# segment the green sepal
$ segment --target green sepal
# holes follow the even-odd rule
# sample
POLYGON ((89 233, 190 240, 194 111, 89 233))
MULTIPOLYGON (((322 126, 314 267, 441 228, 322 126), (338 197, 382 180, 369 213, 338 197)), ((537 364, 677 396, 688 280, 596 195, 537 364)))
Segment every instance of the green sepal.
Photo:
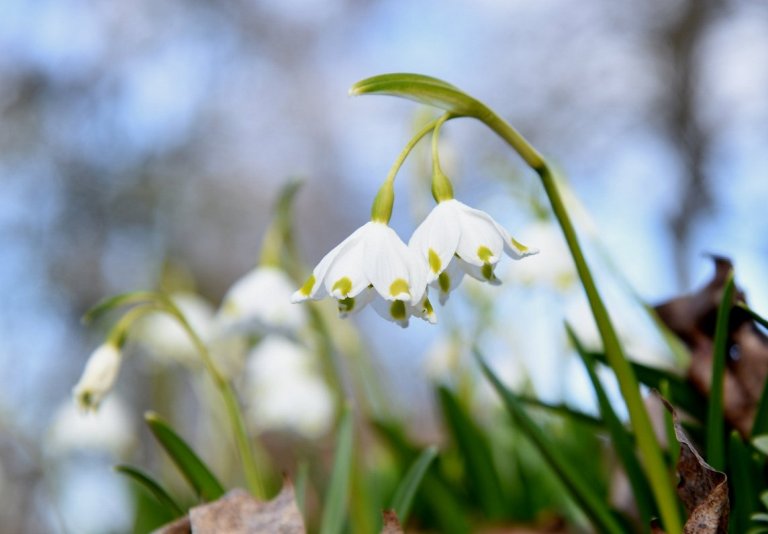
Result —
POLYGON ((212 501, 217 499, 225 493, 225 489, 205 464, 185 441, 157 414, 153 412, 146 412, 144 418, 154 436, 171 458, 176 466, 198 496, 205 501, 212 501))
POLYGON ((371 208, 371 220, 377 222, 387 224, 391 217, 394 201, 394 188, 393 184, 390 180, 386 180, 379 190, 375 198, 371 208))

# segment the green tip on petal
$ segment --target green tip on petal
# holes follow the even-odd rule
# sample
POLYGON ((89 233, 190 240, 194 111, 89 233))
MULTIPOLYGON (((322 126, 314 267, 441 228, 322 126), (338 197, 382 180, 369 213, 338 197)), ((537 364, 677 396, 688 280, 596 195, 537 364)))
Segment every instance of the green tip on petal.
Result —
POLYGON ((442 265, 441 259, 437 253, 432 248, 428 248, 428 259, 429 265, 433 273, 439 273, 441 269, 442 265))
POLYGON ((397 297, 404 294, 410 296, 410 290, 408 282, 401 278, 399 278, 393 281, 389 289, 390 295, 394 297, 397 297))
POLYGON ((355 307, 355 298, 351 297, 346 298, 338 300, 338 311, 341 316, 345 316, 353 311, 355 307))
POLYGON ((313 289, 316 281, 315 275, 311 275, 302 286, 300 289, 300 293, 304 296, 309 296, 313 289))
POLYGON ((477 254, 480 260, 484 262, 484 263, 488 263, 493 255, 492 251, 487 247, 483 245, 478 247, 477 254))
POLYGON ((439 275, 438 280, 438 284, 440 289, 443 293, 447 293, 450 289, 450 283, 451 285, 450 276, 446 273, 448 272, 444 272, 439 275))
POLYGON ((513 238, 511 238, 511 242, 513 246, 523 253, 528 252, 529 248, 513 238))
POLYGON ((342 296, 346 297, 352 289, 352 281, 347 277, 342 277, 333 284, 332 291, 334 292, 338 291, 342 296))
POLYGON ((402 321, 406 319, 406 309, 404 301, 393 301, 390 307, 390 313, 391 317, 397 321, 402 321))
POLYGON ((495 276, 493 271, 493 267, 490 263, 486 263, 482 266, 481 271, 483 277, 490 281, 495 279, 495 276))

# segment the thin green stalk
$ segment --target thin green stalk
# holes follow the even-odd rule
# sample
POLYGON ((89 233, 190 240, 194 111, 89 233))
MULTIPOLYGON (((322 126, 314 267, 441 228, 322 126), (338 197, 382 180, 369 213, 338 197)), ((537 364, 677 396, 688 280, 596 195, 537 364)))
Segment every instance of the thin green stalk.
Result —
POLYGON ((630 416, 631 423, 666 531, 670 534, 677 534, 683 531, 672 482, 665 465, 661 449, 655 437, 650 418, 643 403, 638 383, 630 364, 625 355, 580 246, 576 232, 557 188, 552 170, 542 156, 512 127, 487 107, 475 116, 483 122, 512 147, 539 176, 558 222, 564 234, 602 338, 607 359, 616 376, 630 416))
POLYGON ((267 499, 267 487, 256 464, 255 459, 247 433, 243 416, 235 393, 231 384, 215 365, 206 346, 188 322, 181 312, 170 299, 161 296, 161 300, 168 312, 177 319, 181 326, 186 331, 201 357, 205 367, 211 376, 215 385, 222 395, 228 417, 232 426, 236 445, 242 462, 248 488, 252 494, 258 498, 267 499))

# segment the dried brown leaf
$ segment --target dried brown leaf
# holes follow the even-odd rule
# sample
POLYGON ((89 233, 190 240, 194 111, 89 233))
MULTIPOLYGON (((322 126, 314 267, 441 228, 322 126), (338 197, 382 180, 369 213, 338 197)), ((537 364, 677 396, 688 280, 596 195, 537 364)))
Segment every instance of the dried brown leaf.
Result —
MULTIPOLYGON (((768 372, 768 339, 756 326, 750 317, 741 309, 733 307, 730 318, 727 351, 728 356, 724 379, 724 413, 729 424, 738 430, 743 437, 749 437, 759 401, 768 372)), ((697 390, 708 397, 711 387, 711 375, 714 341, 714 333, 718 306, 723 294, 726 277, 733 267, 728 258, 714 257, 715 272, 711 281, 697 292, 671 300, 656 307, 660 319, 685 342, 692 354, 691 364, 688 370, 688 379, 697 390)), ((734 297, 738 301, 745 301, 745 294, 737 290, 734 297)))
POLYGON ((383 520, 383 525, 382 529, 381 534, 404 534, 404 531, 394 510, 385 510, 382 512, 383 520))
POLYGON ((664 398, 660 399, 671 413, 673 418, 675 435, 680 444, 680 453, 677 465, 677 471, 679 479, 677 493, 684 505, 688 515, 684 528, 685 534, 727 534, 729 507, 727 479, 725 474, 716 470, 706 463, 688 437, 680 424, 675 410, 664 398))

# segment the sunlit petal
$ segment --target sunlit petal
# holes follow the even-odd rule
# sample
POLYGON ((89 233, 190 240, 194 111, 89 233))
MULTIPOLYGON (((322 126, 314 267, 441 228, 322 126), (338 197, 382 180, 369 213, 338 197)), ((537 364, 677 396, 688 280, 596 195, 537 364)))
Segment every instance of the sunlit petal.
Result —
POLYGON ((432 282, 438 278, 439 274, 447 268, 457 248, 460 234, 458 217, 454 208, 455 200, 447 200, 439 203, 430 213, 414 232, 409 242, 409 247, 419 255, 427 265, 427 283, 432 282))
POLYGON ((419 267, 412 253, 392 229, 385 224, 373 222, 370 238, 366 240, 364 256, 362 260, 364 272, 377 292, 386 300, 396 300, 411 301, 415 292, 423 293, 423 287, 412 287, 412 274, 417 274, 419 267))

